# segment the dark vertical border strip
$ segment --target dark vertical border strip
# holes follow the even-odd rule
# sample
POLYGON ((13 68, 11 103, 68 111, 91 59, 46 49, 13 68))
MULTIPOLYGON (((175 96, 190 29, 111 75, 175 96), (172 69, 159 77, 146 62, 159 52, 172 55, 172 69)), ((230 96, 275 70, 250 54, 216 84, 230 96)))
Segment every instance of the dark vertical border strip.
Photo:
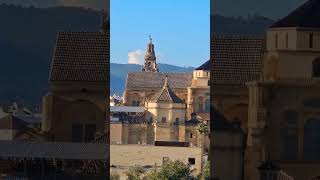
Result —
POLYGON ((107 141, 106 143, 107 147, 107 158, 108 156, 107 162, 106 160, 107 166, 106 179, 109 180, 110 176, 110 117, 110 93, 110 18, 110 0, 106 0, 107 2, 106 12, 107 20, 106 19, 107 37, 108 37, 107 41, 108 46, 107 47, 108 54, 107 61, 107 78, 106 97, 106 123, 107 141))
POLYGON ((210 147, 209 151, 208 158, 210 161, 210 179, 213 179, 214 169, 213 161, 212 157, 213 153, 213 118, 214 114, 213 107, 213 99, 212 95, 213 90, 212 85, 212 78, 213 72, 212 74, 213 54, 213 48, 212 50, 213 44, 213 1, 215 0, 210 0, 210 77, 209 81, 210 91, 210 131, 209 135, 210 141, 210 147))

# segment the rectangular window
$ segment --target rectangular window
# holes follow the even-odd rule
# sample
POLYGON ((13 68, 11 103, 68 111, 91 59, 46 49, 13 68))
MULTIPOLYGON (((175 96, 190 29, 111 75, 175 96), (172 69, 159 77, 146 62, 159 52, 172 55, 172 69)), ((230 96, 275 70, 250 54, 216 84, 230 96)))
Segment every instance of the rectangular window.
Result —
POLYGON ((175 122, 177 126, 179 123, 179 118, 176 118, 175 122))
POLYGON ((195 165, 195 158, 190 158, 190 156, 188 159, 188 163, 191 165, 195 165))
POLYGON ((73 124, 72 127, 72 142, 83 142, 83 125, 81 124, 73 124))
POLYGON ((298 155, 298 138, 295 136, 288 136, 284 138, 284 144, 283 155, 285 160, 296 160, 298 155))
POLYGON ((85 127, 85 142, 90 142, 94 140, 96 132, 96 125, 94 124, 86 124, 85 127))
POLYGON ((162 123, 166 123, 166 117, 162 117, 162 123))
POLYGON ((193 138, 193 134, 191 132, 190 134, 190 138, 193 138))
POLYGON ((313 48, 313 33, 310 33, 309 36, 309 48, 313 48))

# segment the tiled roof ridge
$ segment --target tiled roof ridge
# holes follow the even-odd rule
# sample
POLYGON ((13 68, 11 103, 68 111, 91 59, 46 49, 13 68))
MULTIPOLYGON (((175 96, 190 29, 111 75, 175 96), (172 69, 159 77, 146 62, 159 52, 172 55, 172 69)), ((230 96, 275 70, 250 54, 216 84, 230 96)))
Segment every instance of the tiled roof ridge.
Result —
POLYGON ((192 74, 192 72, 128 72, 129 75, 129 73, 132 74, 142 73, 141 74, 145 73, 149 73, 152 74, 150 73, 156 74, 160 74, 164 75, 169 74, 192 74))
POLYGON ((253 82, 262 83, 281 84, 304 85, 309 85, 320 84, 320 77, 311 77, 313 78, 305 77, 280 77, 274 80, 265 80, 265 79, 254 81, 246 82, 249 83, 253 82))
POLYGON ((265 38, 261 36, 253 35, 238 35, 235 34, 231 35, 212 35, 212 39, 214 40, 215 39, 229 39, 234 40, 232 39, 237 40, 265 40, 265 38))
POLYGON ((125 84, 126 89, 133 88, 162 88, 163 86, 163 81, 165 76, 168 75, 169 79, 170 87, 174 89, 177 88, 185 88, 191 86, 192 74, 192 72, 176 72, 172 73, 156 72, 129 72, 127 75, 126 82, 126 86, 125 84))

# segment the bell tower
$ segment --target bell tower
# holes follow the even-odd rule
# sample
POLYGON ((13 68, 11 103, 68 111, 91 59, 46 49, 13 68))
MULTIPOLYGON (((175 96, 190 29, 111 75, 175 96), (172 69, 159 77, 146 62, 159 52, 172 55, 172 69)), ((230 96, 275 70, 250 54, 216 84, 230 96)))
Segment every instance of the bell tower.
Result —
POLYGON ((154 43, 153 45, 151 36, 149 36, 150 40, 147 46, 147 48, 144 59, 144 64, 142 68, 142 71, 145 72, 158 72, 159 70, 157 66, 155 53, 154 48, 154 43))

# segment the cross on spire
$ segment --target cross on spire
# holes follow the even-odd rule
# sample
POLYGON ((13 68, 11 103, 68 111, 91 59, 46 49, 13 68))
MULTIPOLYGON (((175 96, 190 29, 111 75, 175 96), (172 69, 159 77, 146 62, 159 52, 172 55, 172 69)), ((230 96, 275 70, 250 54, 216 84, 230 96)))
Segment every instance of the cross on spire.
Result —
POLYGON ((150 34, 149 37, 150 43, 152 43, 152 38, 150 34))

